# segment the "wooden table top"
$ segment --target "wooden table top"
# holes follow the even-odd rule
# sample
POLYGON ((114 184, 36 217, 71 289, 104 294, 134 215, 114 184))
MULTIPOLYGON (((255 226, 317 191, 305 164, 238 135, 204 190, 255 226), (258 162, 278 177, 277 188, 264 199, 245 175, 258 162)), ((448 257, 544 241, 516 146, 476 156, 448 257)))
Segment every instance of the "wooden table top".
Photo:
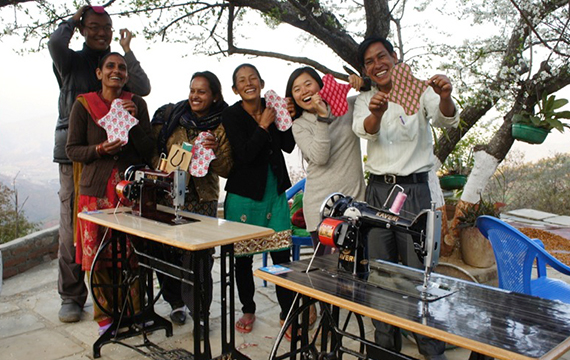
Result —
MULTIPOLYGON (((144 238, 173 246, 184 250, 195 251, 226 245, 245 240, 272 235, 274 231, 268 228, 241 223, 185 212, 179 213, 184 217, 198 221, 177 225, 172 225, 133 215, 130 208, 122 207, 116 210, 110 209, 93 212, 87 212, 79 213, 79 218, 113 229, 144 238)), ((167 211, 167 208, 160 208, 167 211)))
MULTIPOLYGON (((371 284, 372 280, 381 286, 382 279, 375 279, 372 271, 368 281, 356 280, 349 274, 339 274, 336 270, 338 254, 315 258, 310 272, 305 273, 309 259, 282 265, 294 270, 277 276, 257 269, 254 274, 260 278, 324 302, 421 334, 500 359, 556 359, 570 349, 570 305, 563 303, 510 292, 433 273, 432 281, 447 285, 456 292, 450 295, 432 302, 425 302, 412 296, 402 295, 371 284)), ((422 278, 423 272, 395 264, 374 261, 374 266, 396 272, 410 278, 422 278)))

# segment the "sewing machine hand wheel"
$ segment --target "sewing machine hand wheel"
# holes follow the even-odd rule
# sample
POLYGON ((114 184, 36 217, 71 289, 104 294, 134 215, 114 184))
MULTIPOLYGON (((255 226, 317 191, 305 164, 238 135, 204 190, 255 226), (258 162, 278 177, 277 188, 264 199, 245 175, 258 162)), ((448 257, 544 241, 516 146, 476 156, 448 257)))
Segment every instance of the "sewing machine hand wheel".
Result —
POLYGON ((320 208, 320 215, 322 219, 329 217, 341 216, 344 209, 341 210, 342 204, 338 201, 341 199, 348 199, 341 193, 332 193, 324 200, 320 208))
POLYGON ((145 282, 138 279, 145 274, 138 264, 138 259, 131 241, 121 241, 112 238, 104 241, 101 245, 93 261, 91 269, 90 284, 93 301, 105 314, 112 317, 115 321, 131 319, 152 307, 162 293, 158 292, 152 300, 146 297, 146 289, 141 288, 141 283, 144 287, 145 282), (107 269, 107 278, 101 277, 95 269, 107 269), (97 295, 105 292, 108 303, 97 295))

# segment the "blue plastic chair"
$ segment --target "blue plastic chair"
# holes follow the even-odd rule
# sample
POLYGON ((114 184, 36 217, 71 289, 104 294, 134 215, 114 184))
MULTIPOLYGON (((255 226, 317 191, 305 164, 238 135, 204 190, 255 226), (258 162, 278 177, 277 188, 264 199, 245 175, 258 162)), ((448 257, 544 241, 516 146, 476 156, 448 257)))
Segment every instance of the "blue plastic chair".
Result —
POLYGON ((480 216, 477 221, 477 226, 483 235, 490 240, 493 248, 497 266, 499 287, 506 290, 522 293, 538 297, 570 303, 570 285, 562 280, 547 278, 546 265, 550 265, 553 269, 566 275, 570 275, 570 268, 555 258, 545 250, 541 241, 537 239, 531 239, 510 225, 494 217, 488 216, 480 216), (532 270, 536 259, 537 266, 537 277, 532 279, 532 270))
MULTIPOLYGON (((312 241, 310 236, 306 237, 293 235, 292 238, 292 258, 294 262, 300 259, 300 250, 301 246, 308 246, 312 247, 313 245, 312 241)), ((287 201, 291 199, 299 192, 304 190, 306 181, 306 177, 295 184, 290 188, 286 192, 287 201)))
MULTIPOLYGON (((313 246, 313 244, 310 236, 308 237, 304 237, 293 235, 292 238, 292 257, 293 261, 299 260, 300 256, 300 250, 301 246, 313 246)), ((306 177, 289 188, 286 192, 287 201, 288 200, 292 199, 298 192, 303 191, 306 183, 306 177)), ((264 252, 262 262, 263 260, 263 267, 267 267, 267 252, 264 252)), ((264 286, 266 286, 266 281, 264 281, 264 286)))

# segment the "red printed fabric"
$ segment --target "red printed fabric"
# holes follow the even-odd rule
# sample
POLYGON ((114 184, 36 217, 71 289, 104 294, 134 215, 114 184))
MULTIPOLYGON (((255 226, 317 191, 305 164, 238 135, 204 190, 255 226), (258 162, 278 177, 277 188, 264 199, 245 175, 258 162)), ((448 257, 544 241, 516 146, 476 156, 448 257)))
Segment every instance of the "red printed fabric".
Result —
POLYGON ((268 90, 264 96, 266 102, 266 106, 269 108, 275 109, 276 113, 275 124, 279 131, 287 131, 292 125, 292 120, 290 115, 287 109, 287 101, 279 96, 276 92, 272 90, 268 90))
POLYGON ((417 79, 413 75, 410 66, 404 63, 400 63, 395 65, 392 71, 392 89, 389 95, 389 101, 396 103, 402 106, 407 115, 412 115, 418 112, 420 107, 420 98, 422 94, 428 87, 428 82, 417 79))
POLYGON ((347 95, 351 88, 349 84, 341 84, 337 82, 331 74, 327 74, 322 78, 323 84, 323 88, 319 92, 322 99, 328 103, 331 109, 331 113, 335 116, 341 116, 345 114, 348 110, 347 95))
POLYGON ((203 177, 207 175, 211 161, 216 159, 216 155, 212 149, 206 149, 203 144, 204 141, 209 132, 201 132, 196 139, 194 145, 192 149, 192 157, 190 165, 190 174, 195 177, 203 177))
POLYGON ((107 133, 108 141, 111 142, 117 139, 120 139, 122 144, 126 144, 128 141, 128 133, 131 128, 138 124, 139 120, 132 116, 128 111, 123 108, 122 104, 123 100, 121 99, 114 99, 111 105, 110 111, 102 118, 96 121, 98 125, 105 129, 107 133))

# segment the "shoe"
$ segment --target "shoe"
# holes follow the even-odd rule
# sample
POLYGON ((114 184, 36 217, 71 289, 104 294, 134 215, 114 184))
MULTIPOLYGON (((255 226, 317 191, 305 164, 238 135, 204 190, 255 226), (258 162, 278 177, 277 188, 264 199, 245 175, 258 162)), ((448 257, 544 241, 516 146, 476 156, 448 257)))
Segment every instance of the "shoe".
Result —
POLYGON ((236 330, 241 333, 249 333, 252 331, 253 325, 256 319, 254 314, 245 314, 236 322, 235 327, 236 330), (251 315, 251 317, 246 317, 246 315, 251 315))
POLYGON ((79 322, 81 319, 82 307, 73 300, 66 299, 63 302, 58 314, 60 322, 69 323, 79 322))
POLYGON ((180 326, 185 324, 186 318, 186 308, 187 307, 183 306, 172 310, 170 314, 170 318, 173 323, 180 326))

